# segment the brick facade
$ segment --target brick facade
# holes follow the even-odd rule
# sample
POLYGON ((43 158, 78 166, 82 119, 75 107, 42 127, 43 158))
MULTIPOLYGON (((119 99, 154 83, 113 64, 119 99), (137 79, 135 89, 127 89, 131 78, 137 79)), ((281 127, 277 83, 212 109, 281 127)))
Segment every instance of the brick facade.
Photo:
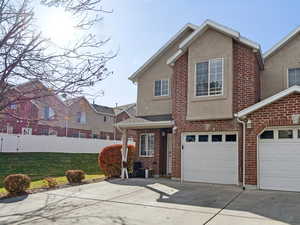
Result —
POLYGON ((142 162, 144 168, 146 168, 153 169, 155 175, 159 175, 160 173, 160 159, 161 139, 161 133, 160 129, 146 129, 144 130, 136 130, 137 139, 136 146, 137 151, 136 152, 135 161, 139 161, 142 162), (140 137, 139 139, 141 133, 154 133, 155 137, 154 138, 155 147, 154 145, 154 157, 140 157, 139 154, 139 148, 140 142, 139 144, 140 137))
POLYGON ((300 94, 292 94, 279 100, 256 111, 246 117, 252 121, 252 128, 246 130, 246 184, 253 185, 257 185, 257 137, 266 127, 277 126, 291 126, 293 125, 291 116, 294 114, 300 114, 300 94))
POLYGON ((233 110, 235 113, 256 103, 260 100, 260 76, 259 65, 256 54, 254 53, 252 49, 236 41, 233 41, 233 71, 234 75, 233 80, 233 110))
MULTIPOLYGON (((178 178, 181 176, 181 136, 183 132, 204 132, 227 131, 234 131, 238 132, 239 139, 239 180, 242 181, 242 159, 243 161, 242 152, 242 129, 241 124, 237 123, 236 119, 218 120, 194 121, 186 121, 187 109, 187 95, 188 73, 188 52, 187 52, 177 60, 173 68, 172 93, 172 116, 175 122, 175 126, 177 127, 173 140, 173 161, 172 176, 178 178)), ((233 40, 233 107, 234 114, 235 113, 259 101, 260 94, 259 77, 259 65, 255 53, 248 47, 233 40)))

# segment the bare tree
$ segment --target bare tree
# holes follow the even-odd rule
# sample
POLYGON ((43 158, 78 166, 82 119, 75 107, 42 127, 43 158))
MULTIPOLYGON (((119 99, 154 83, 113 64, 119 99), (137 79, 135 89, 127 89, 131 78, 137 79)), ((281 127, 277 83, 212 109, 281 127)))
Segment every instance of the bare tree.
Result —
POLYGON ((106 65, 109 60, 115 56, 114 54, 108 54, 103 51, 103 46, 110 40, 97 40, 97 37, 89 32, 92 27, 102 19, 102 14, 109 12, 102 9, 101 4, 102 0, 41 0, 41 3, 49 7, 64 7, 66 11, 71 13, 78 18, 77 29, 81 29, 85 30, 85 35, 67 48, 63 47, 53 46, 50 40, 43 38, 34 23, 34 14, 30 4, 30 0, 20 0, 16 1, 6 0, 0 0, 0 111, 2 111, 9 105, 36 98, 44 97, 46 95, 75 95, 81 93, 84 88, 95 85, 95 84, 111 74, 106 65), (46 86, 49 91, 40 90, 39 84, 33 89, 15 91, 15 87, 18 83, 37 80, 46 86))

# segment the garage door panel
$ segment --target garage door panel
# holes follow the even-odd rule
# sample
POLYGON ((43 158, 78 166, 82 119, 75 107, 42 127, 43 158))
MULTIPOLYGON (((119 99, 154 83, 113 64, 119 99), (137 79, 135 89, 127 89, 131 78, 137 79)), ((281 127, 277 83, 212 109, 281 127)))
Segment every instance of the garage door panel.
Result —
POLYGON ((234 184, 238 184, 237 175, 237 142, 212 142, 202 143, 196 141, 196 142, 184 144, 183 157, 183 174, 184 180, 188 181, 203 182, 211 183, 234 184))
MULTIPOLYGON (((265 141, 260 140, 259 147, 260 188, 265 189, 277 190, 296 191, 300 191, 300 139, 295 137, 286 141, 276 139, 265 141)), ((275 128, 274 133, 279 131, 275 128)), ((294 128, 288 128, 291 129, 296 129, 294 128)))

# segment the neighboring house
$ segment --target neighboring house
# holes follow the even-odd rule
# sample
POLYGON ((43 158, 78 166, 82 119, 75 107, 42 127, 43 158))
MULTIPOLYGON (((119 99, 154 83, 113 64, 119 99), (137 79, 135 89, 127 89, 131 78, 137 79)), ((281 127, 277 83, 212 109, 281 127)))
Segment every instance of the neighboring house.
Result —
MULTIPOLYGON (((133 104, 129 104, 118 106, 114 108, 114 112, 116 117, 116 123, 118 123, 127 119, 136 117, 136 103, 131 103, 133 104)), ((128 136, 129 140, 134 141, 136 140, 136 131, 132 130, 129 130, 128 132, 128 136)), ((122 136, 122 134, 116 127, 116 135, 117 139, 121 140, 122 136)))
POLYGON ((300 28, 295 30, 262 56, 260 45, 242 36, 239 32, 209 20, 199 26, 188 24, 184 27, 136 72, 129 79, 137 84, 137 117, 130 118, 117 124, 120 129, 136 130, 138 137, 137 145, 138 151, 137 160, 143 162, 144 166, 154 170, 156 175, 169 175, 173 178, 188 181, 229 184, 241 184, 245 186, 266 189, 300 191, 300 120, 300 78, 300 28))
MULTIPOLYGON (((65 102, 55 95, 40 82, 38 81, 31 81, 14 87, 14 90, 20 93, 26 93, 26 97, 30 98, 30 100, 25 100, 11 105, 5 110, 6 114, 0 114, 0 132, 19 134, 46 135, 50 135, 74 137, 89 138, 109 139, 111 140, 116 139, 117 132, 115 126, 116 118, 114 108, 94 104, 90 104, 84 97, 73 98, 65 102)), ((120 113, 120 117, 124 114, 120 113)))
MULTIPOLYGON (((115 139, 115 126, 114 128, 115 120, 115 114, 113 108, 99 105, 95 104, 90 104, 88 100, 84 97, 80 97, 71 99, 66 102, 68 106, 69 110, 68 121, 68 126, 74 128, 87 130, 91 130, 92 138, 108 139, 112 140, 115 139)), ((84 134, 79 133, 78 135, 85 138, 84 134)))

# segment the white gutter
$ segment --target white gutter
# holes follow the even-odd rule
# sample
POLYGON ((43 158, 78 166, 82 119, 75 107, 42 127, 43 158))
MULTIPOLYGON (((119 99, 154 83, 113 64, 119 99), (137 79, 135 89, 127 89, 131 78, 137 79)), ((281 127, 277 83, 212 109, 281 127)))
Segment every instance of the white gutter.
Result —
POLYGON ((172 121, 146 121, 148 122, 143 122, 129 123, 125 123, 119 122, 121 123, 117 124, 117 127, 121 128, 134 129, 151 128, 163 128, 172 127, 174 126, 174 122, 172 121))
POLYGON ((236 113, 235 115, 237 118, 237 121, 242 124, 243 128, 243 151, 242 149, 243 153, 243 178, 242 185, 244 190, 245 188, 245 173, 246 175, 245 170, 246 170, 245 166, 246 162, 245 164, 246 160, 245 161, 246 153, 245 155, 246 151, 245 152, 246 145, 246 125, 245 121, 240 120, 239 117, 238 118, 236 113))

